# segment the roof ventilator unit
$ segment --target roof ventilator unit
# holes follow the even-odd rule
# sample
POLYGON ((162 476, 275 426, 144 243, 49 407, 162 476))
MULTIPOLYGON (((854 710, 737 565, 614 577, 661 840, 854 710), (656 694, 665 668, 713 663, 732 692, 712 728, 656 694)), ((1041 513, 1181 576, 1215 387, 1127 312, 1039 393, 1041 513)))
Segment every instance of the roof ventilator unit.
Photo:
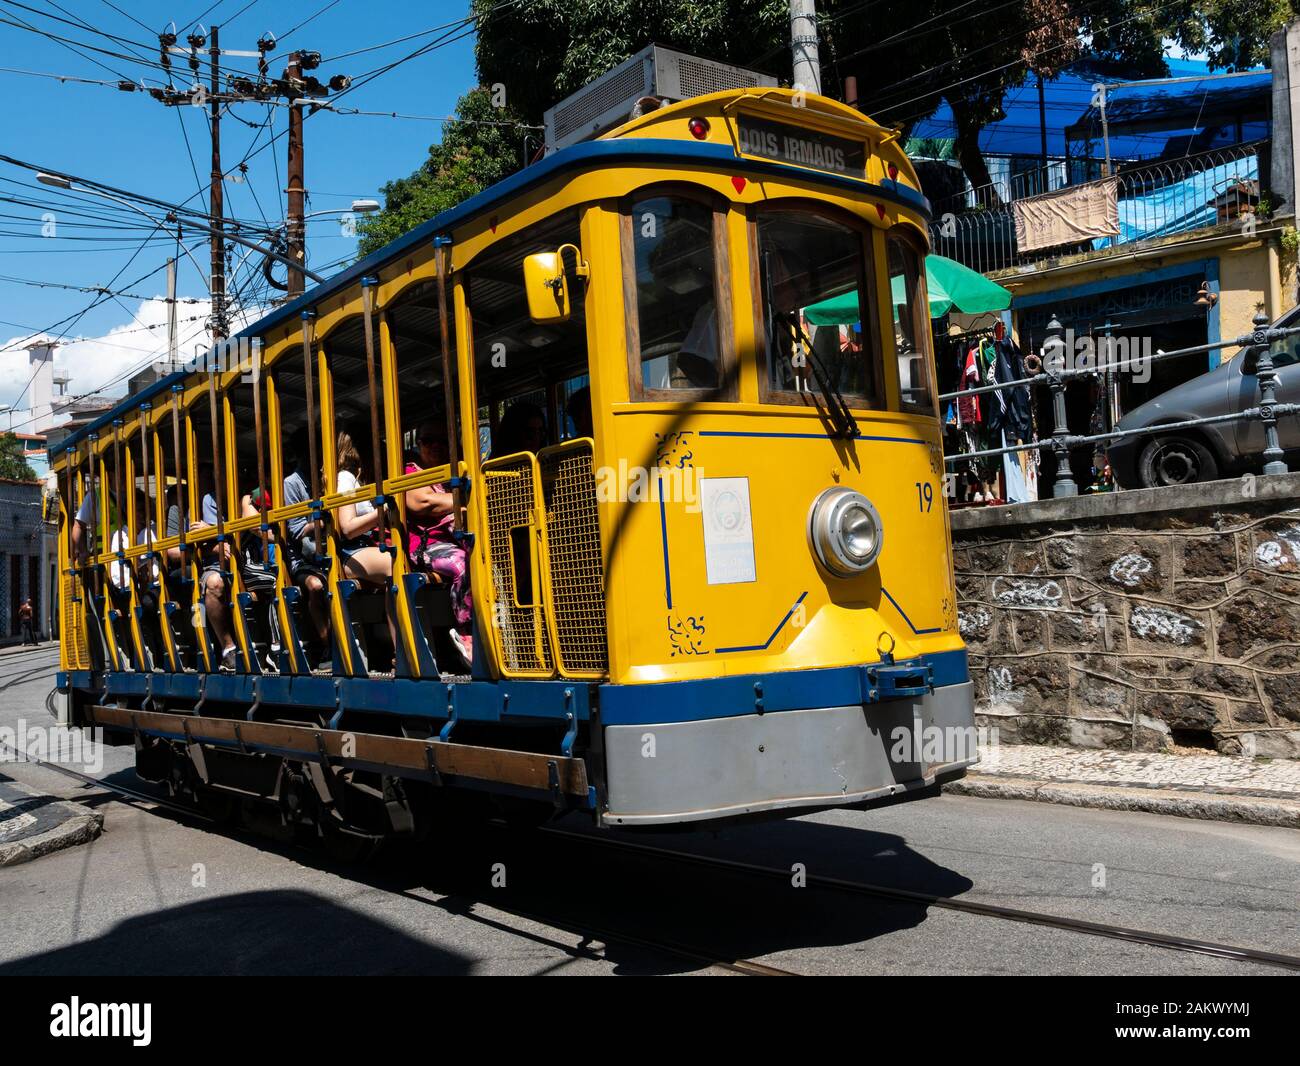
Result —
POLYGON ((769 75, 694 56, 651 44, 544 113, 547 153, 596 137, 628 121, 643 98, 652 97, 670 103, 729 89, 777 86, 777 79, 769 75))

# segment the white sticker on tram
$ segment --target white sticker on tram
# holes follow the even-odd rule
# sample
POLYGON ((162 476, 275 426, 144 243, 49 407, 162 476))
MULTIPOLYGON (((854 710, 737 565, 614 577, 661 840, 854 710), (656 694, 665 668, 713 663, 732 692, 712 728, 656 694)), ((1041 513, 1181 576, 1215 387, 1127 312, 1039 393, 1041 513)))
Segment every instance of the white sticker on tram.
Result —
POLYGON ((702 507, 707 582, 711 585, 756 581, 754 546, 748 479, 743 477, 700 478, 700 495, 702 507))

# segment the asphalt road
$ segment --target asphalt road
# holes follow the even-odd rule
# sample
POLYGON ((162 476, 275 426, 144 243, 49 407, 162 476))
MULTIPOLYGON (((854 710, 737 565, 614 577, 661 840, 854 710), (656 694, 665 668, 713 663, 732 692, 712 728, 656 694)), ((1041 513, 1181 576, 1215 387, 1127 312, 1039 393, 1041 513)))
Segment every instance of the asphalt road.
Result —
MULTIPOLYGON (((520 838, 487 829, 476 840, 389 849, 362 863, 244 829, 219 828, 86 787, 38 766, 3 763, 0 774, 104 812, 105 834, 93 843, 0 871, 0 974, 458 974, 718 973, 700 960, 645 945, 669 942, 717 958, 743 958, 806 974, 1271 974, 1275 970, 932 908, 879 902, 660 860, 627 857, 544 833, 520 838)), ((656 834, 652 844, 856 880, 1300 955, 1300 832, 1130 813, 1095 811, 1015 801, 944 797, 871 812, 832 812, 708 833, 656 834)), ((48 721, 45 700, 53 685, 54 653, 46 650, 0 654, 0 727, 48 721)), ((104 775, 135 785, 130 747, 107 749, 104 775)))

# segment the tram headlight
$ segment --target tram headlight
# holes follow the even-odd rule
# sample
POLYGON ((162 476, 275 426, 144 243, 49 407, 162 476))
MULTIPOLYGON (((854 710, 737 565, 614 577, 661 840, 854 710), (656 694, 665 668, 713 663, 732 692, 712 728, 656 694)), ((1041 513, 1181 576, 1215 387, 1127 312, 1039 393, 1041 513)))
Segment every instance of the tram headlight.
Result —
POLYGON ((867 571, 876 561, 883 545, 883 528, 879 514, 870 501, 860 493, 842 486, 830 488, 821 493, 813 503, 809 516, 809 539, 814 552, 824 567, 838 577, 852 577, 867 571))

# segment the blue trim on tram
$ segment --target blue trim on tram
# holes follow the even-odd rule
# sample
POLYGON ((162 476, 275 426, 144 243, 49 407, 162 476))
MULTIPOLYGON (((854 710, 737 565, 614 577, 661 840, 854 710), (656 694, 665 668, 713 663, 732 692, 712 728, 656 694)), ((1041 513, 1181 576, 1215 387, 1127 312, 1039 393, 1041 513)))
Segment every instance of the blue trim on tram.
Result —
POLYGON ((808 591, 804 590, 764 643, 755 645, 717 648, 717 653, 721 654, 737 652, 758 651, 766 650, 773 642, 808 595, 808 591))
MULTIPOLYGON (((107 673, 98 678, 89 671, 74 671, 59 678, 70 687, 110 696, 150 695, 157 699, 204 696, 209 700, 249 706, 257 698, 264 704, 334 711, 385 713, 442 722, 453 708, 457 720, 523 724, 530 720, 566 721, 570 712, 579 721, 591 720, 590 684, 558 680, 443 683, 436 680, 324 678, 302 675, 181 674, 107 673)), ((854 666, 769 672, 670 682, 597 685, 601 721, 606 725, 682 722, 820 707, 863 705, 879 702, 870 693, 877 687, 870 675, 881 663, 854 666)), ((929 666, 935 689, 969 681, 967 651, 928 653, 893 666, 929 666)))
MULTIPOLYGON (((869 665, 753 674, 674 682, 600 686, 601 720, 606 725, 673 723, 723 718, 751 714, 824 707, 862 705, 875 702, 868 694, 873 686, 866 673, 879 663, 869 665)), ((966 649, 925 654, 897 666, 914 662, 931 667, 935 689, 968 682, 969 673, 966 649)))
MULTIPOLYGON (((740 156, 731 145, 648 138, 620 138, 582 143, 557 152, 507 178, 433 218, 240 331, 232 339, 259 336, 275 326, 298 318, 323 300, 415 248, 428 244, 446 231, 571 170, 592 166, 640 163, 724 166, 739 172, 795 179, 885 200, 930 217, 930 203, 922 193, 892 181, 888 186, 783 163, 740 156)), ((140 404, 184 381, 189 373, 182 370, 159 380, 141 392, 127 398, 103 416, 65 438, 57 448, 67 450, 115 419, 135 411, 140 404)))
MULTIPOLYGON (((815 439, 824 440, 834 439, 827 433, 774 432, 761 431, 721 431, 702 430, 698 433, 702 437, 759 438, 815 439)), ((855 441, 904 443, 923 445, 931 443, 923 439, 883 436, 860 435, 851 439, 855 441)))
POLYGON ((882 585, 881 590, 882 593, 894 607, 915 635, 928 635, 941 632, 941 627, 934 627, 923 629, 917 629, 901 606, 888 592, 882 585))
POLYGON ((673 605, 671 583, 669 546, 666 519, 666 507, 664 497, 662 481, 662 475, 658 475, 660 519, 665 581, 666 609, 671 610, 673 605))

